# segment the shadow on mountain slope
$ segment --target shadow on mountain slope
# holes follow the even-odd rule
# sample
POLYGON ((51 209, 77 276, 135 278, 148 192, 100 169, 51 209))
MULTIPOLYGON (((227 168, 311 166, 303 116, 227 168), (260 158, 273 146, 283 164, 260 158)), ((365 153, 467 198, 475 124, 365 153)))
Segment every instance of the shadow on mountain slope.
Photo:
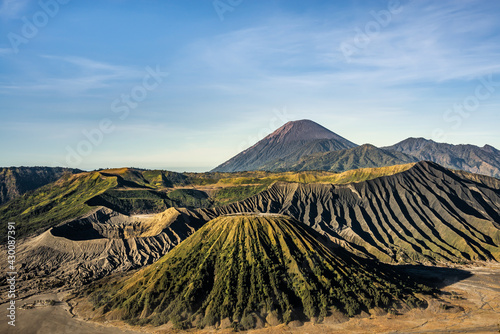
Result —
POLYGON ((462 281, 473 276, 473 274, 469 271, 461 269, 448 267, 441 267, 409 264, 407 265, 386 265, 393 270, 407 276, 411 277, 413 282, 415 281, 437 289, 442 289, 457 282, 462 281))

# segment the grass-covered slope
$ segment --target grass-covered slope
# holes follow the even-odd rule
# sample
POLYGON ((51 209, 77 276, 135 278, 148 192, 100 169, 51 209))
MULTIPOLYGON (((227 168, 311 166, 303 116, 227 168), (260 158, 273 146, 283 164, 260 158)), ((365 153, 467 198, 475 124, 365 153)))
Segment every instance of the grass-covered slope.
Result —
POLYGON ((56 182, 46 185, 11 201, 0 207, 0 224, 2 224, 2 228, 10 221, 16 222, 16 233, 17 237, 23 236, 58 224, 68 219, 77 217, 90 211, 91 207, 86 204, 86 201, 97 195, 102 193, 107 190, 117 186, 117 178, 104 176, 97 172, 91 172, 64 176, 56 182))
POLYGON ((168 192, 158 191, 151 189, 120 189, 111 189, 90 199, 86 204, 93 206, 104 206, 121 213, 129 215, 134 214, 145 214, 158 213, 172 207, 201 208, 209 207, 212 203, 208 196, 205 192, 194 189, 176 189, 168 192))
POLYGON ((171 321, 176 327, 185 328, 215 325, 224 319, 235 328, 244 329, 253 328, 258 320, 286 322, 299 318, 324 318, 332 306, 351 316, 361 311, 375 307, 390 308, 395 300, 403 300, 411 306, 419 304, 419 300, 414 297, 410 282, 404 282, 392 273, 388 275, 371 266, 362 263, 341 249, 333 252, 316 239, 319 235, 308 227, 286 216, 248 214, 219 217, 209 222, 157 262, 126 279, 103 285, 90 293, 89 298, 106 317, 125 319, 132 323, 159 325, 171 321))
POLYGON ((302 157, 298 162, 292 165, 286 164, 280 166, 276 166, 278 171, 279 169, 304 171, 307 170, 321 170, 335 172, 341 172, 361 168, 368 168, 389 166, 401 164, 413 163, 419 161, 415 157, 399 152, 380 149, 372 145, 366 144, 354 148, 342 150, 314 154, 302 157))
POLYGON ((384 176, 393 175, 407 170, 414 166, 414 163, 405 164, 373 168, 361 168, 340 173, 324 171, 303 171, 271 172, 258 171, 246 172, 222 173, 204 173, 191 175, 191 181, 193 185, 203 184, 201 185, 224 186, 228 185, 235 186, 269 185, 275 182, 308 183, 306 184, 319 183, 328 183, 335 184, 365 181, 384 176))
POLYGON ((181 173, 161 170, 150 170, 131 168, 117 168, 115 169, 106 169, 98 171, 102 174, 107 175, 113 175, 118 177, 125 181, 125 186, 128 183, 133 186, 141 186, 156 189, 176 186, 181 185, 190 184, 187 176, 181 173))
POLYGON ((40 187, 53 182, 57 180, 65 174, 73 174, 81 172, 80 170, 60 167, 8 167, 4 168, 0 168, 0 205, 1 205, 30 191, 32 191, 40 187))

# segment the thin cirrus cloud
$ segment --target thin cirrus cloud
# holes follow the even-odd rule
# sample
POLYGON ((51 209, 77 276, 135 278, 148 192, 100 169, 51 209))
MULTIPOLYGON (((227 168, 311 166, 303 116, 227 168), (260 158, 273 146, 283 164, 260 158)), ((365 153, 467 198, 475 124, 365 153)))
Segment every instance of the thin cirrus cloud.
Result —
POLYGON ((13 53, 11 52, 13 52, 11 48, 0 48, 0 56, 5 55, 9 55, 13 53))
POLYGON ((62 56, 46 55, 42 55, 41 57, 58 61, 61 61, 75 65, 83 69, 91 71, 102 70, 112 72, 120 73, 120 72, 124 73, 128 73, 130 71, 127 67, 121 66, 113 65, 93 60, 81 57, 71 56, 62 56))
POLYGON ((25 77, 18 83, 14 85, 5 85, 1 86, 5 91, 16 90, 24 92, 29 91, 46 91, 67 94, 84 94, 104 88, 112 88, 113 84, 120 82, 137 80, 144 75, 144 69, 142 71, 132 67, 114 65, 82 57, 70 56, 40 55, 41 62, 46 64, 45 69, 38 72, 37 77, 27 81, 25 77))
MULTIPOLYGON (((393 84, 400 83, 425 82, 439 82, 458 79, 468 79, 500 71, 500 64, 496 61, 500 55, 500 46, 484 42, 487 37, 491 22, 482 18, 487 22, 474 28, 468 27, 466 35, 450 38, 449 29, 446 25, 447 10, 440 14, 433 12, 432 17, 422 21, 412 19, 410 14, 406 22, 398 24, 397 29, 383 32, 365 49, 351 58, 351 64, 354 71, 345 70, 348 75, 354 73, 353 80, 361 76, 382 83, 387 82, 393 84), (385 80, 380 79, 385 76, 385 80)), ((456 22, 465 21, 462 25, 470 25, 469 19, 463 18, 462 14, 457 14, 456 22)))
POLYGON ((25 9, 29 4, 30 0, 3 0, 1 4, 0 5, 0 18, 5 19, 3 20, 10 19, 14 19, 19 18, 20 15, 25 9))
POLYGON ((355 31, 349 32, 343 27, 331 27, 326 32, 317 26, 317 22, 291 18, 284 25, 283 20, 276 24, 269 23, 263 26, 240 30, 217 36, 210 40, 200 41, 191 46, 198 51, 193 62, 208 65, 208 71, 216 72, 222 77, 226 74, 237 72, 240 78, 262 78, 268 80, 273 77, 281 81, 287 76, 291 82, 311 83, 315 85, 323 83, 328 84, 334 81, 357 84, 370 82, 379 85, 392 85, 467 79, 500 71, 500 65, 497 61, 500 57, 500 44, 483 44, 496 18, 483 12, 473 12, 466 15, 460 10, 429 4, 422 8, 408 7, 367 43, 366 47, 356 49, 353 55, 346 59, 339 48, 342 42, 354 44, 355 31), (461 35, 450 39, 450 21, 458 29, 461 35), (423 11, 423 16, 414 16, 416 10, 423 11), (470 24, 471 20, 480 24, 470 24))

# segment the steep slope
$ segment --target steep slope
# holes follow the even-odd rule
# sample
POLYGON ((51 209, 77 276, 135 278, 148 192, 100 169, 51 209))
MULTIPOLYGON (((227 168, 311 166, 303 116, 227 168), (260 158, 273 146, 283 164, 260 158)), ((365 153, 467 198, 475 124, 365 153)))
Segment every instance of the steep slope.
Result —
POLYGON ((493 147, 488 145, 481 147, 470 145, 455 145, 443 143, 439 143, 422 138, 409 138, 394 145, 384 148, 414 156, 420 160, 426 160, 435 162, 447 168, 458 169, 500 178, 500 151, 493 147))
POLYGON ((283 165, 278 169, 303 171, 310 170, 320 170, 336 172, 342 172, 359 168, 382 167, 410 163, 418 161, 415 157, 410 156, 403 153, 380 149, 368 143, 363 145, 349 149, 315 154, 302 157, 298 162, 292 165, 283 165))
POLYGON ((96 289, 88 298, 94 302, 94 306, 111 318, 122 318, 134 323, 159 325, 170 321, 178 328, 202 327, 216 325, 222 321, 236 329, 253 329, 259 319, 287 322, 304 316, 309 319, 326 316, 332 305, 349 315, 376 307, 389 307, 394 300, 403 299, 412 306, 418 303, 409 286, 394 277, 363 263, 340 249, 333 251, 317 240, 318 235, 312 230, 289 217, 278 215, 247 214, 220 217, 209 222, 153 265, 138 272, 128 279, 123 279, 96 289))
POLYGON ((309 120, 301 120, 287 123, 251 147, 244 151, 212 170, 214 172, 230 172, 252 170, 265 170, 265 166, 276 161, 295 162, 305 154, 350 148, 357 145, 336 134, 316 123, 309 120))
POLYGON ((43 231, 49 227, 54 226, 68 219, 77 217, 90 211, 92 209, 85 202, 95 196, 118 185, 118 181, 116 177, 106 177, 97 172, 69 175, 65 175, 57 181, 36 189, 33 193, 27 193, 11 201, 0 207, 0 226, 4 229, 8 221, 16 221, 16 237, 25 236, 38 231, 43 231))
POLYGON ((8 167, 4 168, 0 168, 0 205, 5 203, 28 192, 50 183, 54 182, 66 174, 73 174, 83 172, 79 170, 59 167, 8 167))
POLYGON ((473 260, 500 260, 500 180, 493 178, 459 171, 453 172, 431 162, 419 162, 409 169, 397 174, 363 182, 343 185, 276 183, 267 190, 243 201, 215 209, 205 211, 210 217, 239 212, 269 212, 289 215, 327 235, 334 241, 355 252, 385 261, 406 262, 457 262, 473 260))
MULTIPOLYGON (((18 271, 22 284, 17 287, 19 291, 25 291, 24 285, 31 289, 35 286, 42 290, 59 284, 64 284, 70 287, 102 277, 108 274, 139 267, 148 264, 157 259, 194 232, 218 214, 213 210, 189 210, 181 208, 170 208, 156 215, 128 215, 103 207, 88 207, 89 212, 77 218, 68 220, 35 237, 17 241, 17 255, 18 271)), ((338 174, 323 172, 310 172, 274 174, 259 172, 250 176, 260 175, 260 179, 239 177, 242 175, 249 176, 246 172, 233 179, 220 179, 225 182, 246 183, 263 182, 263 185, 269 185, 276 180, 305 183, 341 184, 372 179, 405 171, 414 166, 410 164, 380 168, 354 170, 338 174)), ((147 202, 144 194, 150 194, 151 189, 126 191, 111 184, 107 190, 85 202, 75 202, 66 209, 75 209, 92 201, 105 200, 123 210, 129 206, 116 202, 128 200, 131 206, 138 205, 136 200, 147 202)), ((89 189, 94 189, 101 186, 96 184, 89 188, 80 186, 72 188, 73 193, 66 200, 87 199, 89 189)), ((56 196, 41 196, 42 202, 53 200, 52 210, 59 210, 67 205, 56 196)), ((49 221, 47 212, 40 212, 40 216, 50 222, 54 226, 58 221, 49 221)), ((240 187, 224 188, 228 192, 232 191, 241 192, 240 187)), ((26 223, 19 220, 16 225, 20 230, 26 223)), ((169 199, 171 204, 177 206, 182 203, 169 199)), ((224 198, 235 198, 234 194, 226 194, 224 198)), ((116 177, 109 176, 102 179, 117 180, 116 177)), ((59 189, 59 193, 67 193, 72 191, 59 189)), ((149 199, 148 206, 157 201, 149 199)), ((187 190, 178 188, 174 192, 187 190)), ((169 203, 162 199, 162 205, 169 203)), ((95 181, 91 177, 87 182, 95 181)), ((171 191, 168 196, 174 197, 171 191)), ((243 199, 247 197, 243 192, 243 199)))

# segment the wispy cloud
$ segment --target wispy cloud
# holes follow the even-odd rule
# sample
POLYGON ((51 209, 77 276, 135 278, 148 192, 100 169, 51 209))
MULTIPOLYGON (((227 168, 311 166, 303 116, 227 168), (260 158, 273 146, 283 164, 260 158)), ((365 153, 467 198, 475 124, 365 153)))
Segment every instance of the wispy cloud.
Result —
POLYGON ((11 84, 0 86, 6 90, 41 91, 52 91, 75 94, 80 93, 85 93, 93 90, 111 87, 121 81, 127 81, 140 78, 144 75, 144 70, 140 70, 135 68, 111 64, 86 58, 70 56, 43 55, 39 57, 47 61, 39 63, 39 72, 35 80, 28 78, 22 81, 11 84))
MULTIPOLYGON (((375 84, 377 87, 426 82, 436 83, 451 80, 466 80, 487 74, 500 72, 500 44, 487 42, 496 27, 498 18, 485 7, 476 8, 473 2, 446 2, 414 1, 403 8, 402 12, 394 16, 391 23, 370 39, 368 44, 347 63, 339 47, 342 42, 351 40, 355 37, 356 31, 347 29, 345 25, 336 25, 334 19, 327 23, 309 19, 291 17, 220 35, 208 40, 198 41, 191 46, 192 59, 184 60, 200 64, 200 69, 211 72, 221 78, 227 75, 231 80, 276 78, 282 81, 287 78, 294 84, 316 85, 336 83, 349 84, 375 84)), ((364 20, 352 23, 353 27, 363 28, 372 17, 367 15, 364 20)))
POLYGON ((114 65, 85 58, 73 56, 65 56, 45 55, 40 56, 43 58, 69 63, 79 67, 79 68, 90 71, 106 71, 115 73, 128 74, 132 72, 130 68, 122 66, 114 65))
POLYGON ((359 54, 352 57, 351 64, 346 65, 344 73, 354 79, 375 80, 383 84, 385 82, 390 84, 420 82, 439 82, 458 79, 469 79, 479 76, 500 71, 500 65, 497 60, 500 56, 500 48, 498 44, 485 43, 491 33, 497 19, 494 15, 489 15, 483 10, 473 8, 463 8, 464 3, 457 2, 455 6, 448 6, 438 3, 413 2, 411 6, 405 9, 392 28, 382 32, 364 49, 359 54))
POLYGON ((3 19, 17 19, 20 17, 20 13, 24 11, 24 9, 28 6, 29 2, 29 0, 3 0, 0 6, 0 17, 3 19))
POLYGON ((13 54, 13 50, 10 48, 0 48, 0 56, 13 54))

